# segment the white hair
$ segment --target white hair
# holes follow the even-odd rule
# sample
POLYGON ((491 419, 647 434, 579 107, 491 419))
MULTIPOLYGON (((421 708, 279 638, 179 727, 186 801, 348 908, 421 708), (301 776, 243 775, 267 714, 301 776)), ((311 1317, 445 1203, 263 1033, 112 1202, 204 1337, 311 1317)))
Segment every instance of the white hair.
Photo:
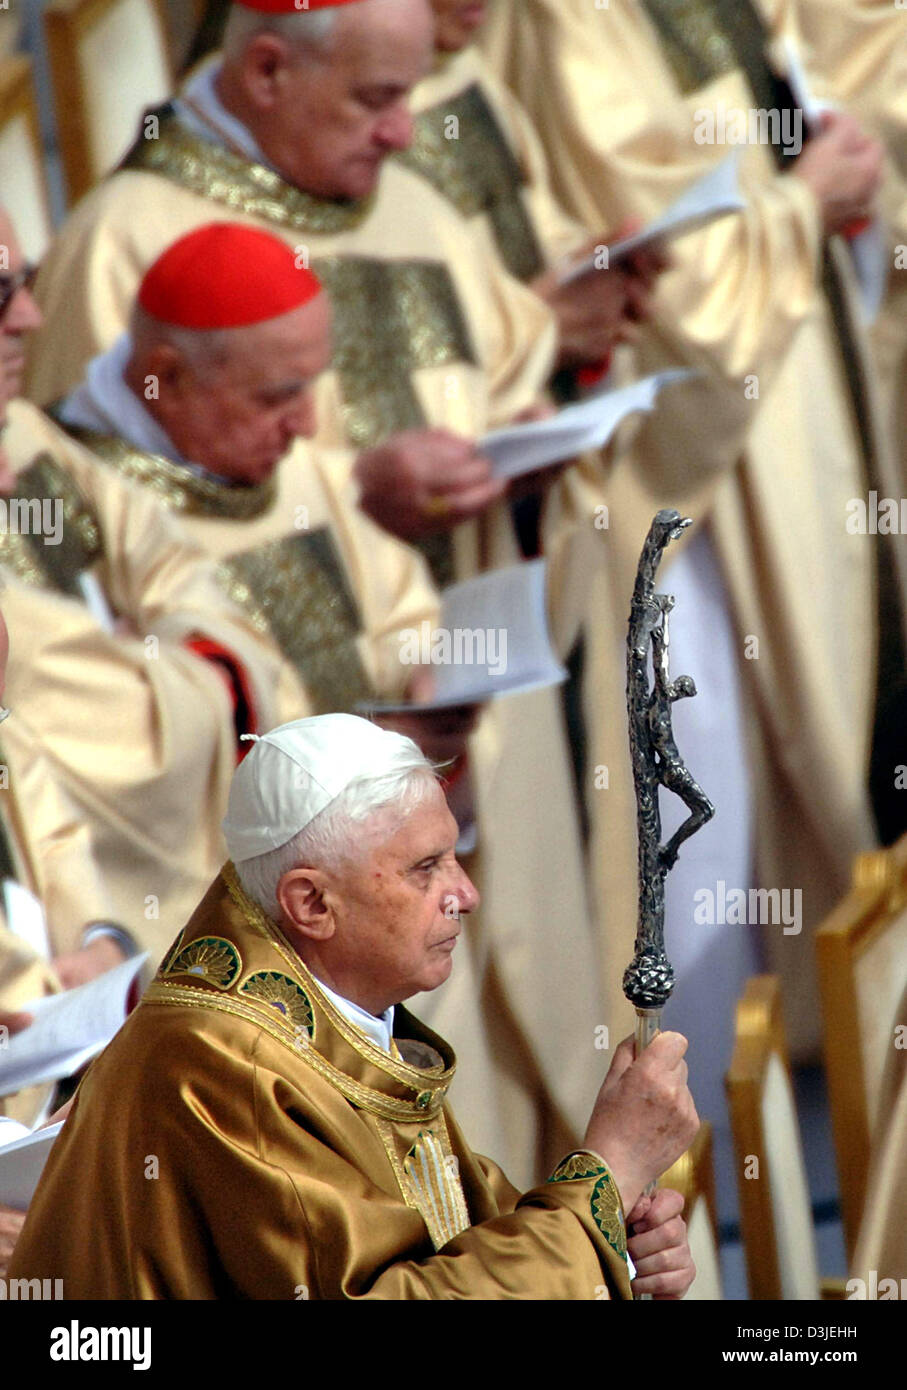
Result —
POLYGON ((160 345, 166 345, 178 351, 196 372, 210 371, 224 364, 230 355, 231 335, 241 330, 230 329, 218 330, 195 330, 169 324, 151 316, 136 302, 130 318, 130 336, 132 340, 134 357, 143 358, 148 351, 160 345))
POLYGON ((222 46, 226 61, 234 61, 240 57, 246 46, 253 38, 263 33, 278 35, 295 47, 323 51, 329 48, 340 15, 336 9, 311 11, 301 5, 297 12, 269 14, 253 11, 238 5, 232 5, 225 31, 222 46))
MULTIPOLYGON (((337 870, 361 858, 371 847, 375 835, 367 833, 367 822, 380 816, 386 839, 391 837, 408 813, 423 801, 439 780, 439 772, 414 743, 411 750, 401 746, 392 754, 387 772, 377 777, 372 776, 355 779, 302 830, 284 845, 235 865, 245 893, 275 920, 281 919, 276 890, 284 874, 297 867, 337 870)), ((298 768, 300 781, 308 776, 298 768)))

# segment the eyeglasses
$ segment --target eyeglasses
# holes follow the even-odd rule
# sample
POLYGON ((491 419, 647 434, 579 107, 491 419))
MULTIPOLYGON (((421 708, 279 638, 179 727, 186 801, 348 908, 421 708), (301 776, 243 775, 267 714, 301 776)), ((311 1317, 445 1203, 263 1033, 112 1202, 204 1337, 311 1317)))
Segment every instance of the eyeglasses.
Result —
POLYGON ((23 290, 30 292, 34 287, 38 273, 38 266, 28 264, 19 271, 12 274, 0 274, 0 321, 4 318, 18 293, 23 290))

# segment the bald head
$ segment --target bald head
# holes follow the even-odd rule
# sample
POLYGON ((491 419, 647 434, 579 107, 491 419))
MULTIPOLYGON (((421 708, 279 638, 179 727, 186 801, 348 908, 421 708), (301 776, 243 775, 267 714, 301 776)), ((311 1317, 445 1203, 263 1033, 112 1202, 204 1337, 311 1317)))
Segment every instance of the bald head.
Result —
POLYGON ((430 70, 434 45, 434 18, 430 0, 361 0, 333 9, 272 16, 234 6, 226 31, 224 65, 216 83, 223 104, 248 127, 267 159, 290 183, 318 197, 337 200, 365 198, 375 190, 383 161, 390 153, 407 147, 413 135, 407 101, 410 90, 430 70))

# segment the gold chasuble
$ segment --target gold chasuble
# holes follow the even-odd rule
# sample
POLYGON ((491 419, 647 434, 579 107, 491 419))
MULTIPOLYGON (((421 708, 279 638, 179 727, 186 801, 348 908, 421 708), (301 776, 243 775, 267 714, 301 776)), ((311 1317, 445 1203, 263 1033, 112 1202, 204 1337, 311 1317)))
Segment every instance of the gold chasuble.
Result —
POLYGON ((285 657, 276 702, 276 724, 326 712, 352 712, 359 700, 403 698, 408 671, 400 662, 401 632, 438 619, 437 596, 421 556, 358 513, 345 456, 297 442, 267 484, 238 487, 210 475, 201 476, 166 457, 136 449, 127 440, 63 422, 63 428, 123 477, 141 486, 156 502, 179 516, 183 531, 219 565, 219 580, 231 599, 246 610, 255 625, 270 633, 285 657))
MULTIPOLYGON (((0 746, 0 880, 12 880, 34 894, 44 908, 53 950, 62 954, 79 948, 84 929, 92 923, 115 920, 109 895, 101 881, 93 858, 92 835, 78 808, 63 791, 44 752, 33 744, 26 729, 15 713, 2 727, 3 742, 0 746)), ((16 1012, 31 1001, 61 988, 53 969, 24 941, 0 924, 0 1012, 16 1012)), ((34 1123, 48 1094, 47 1086, 19 1092, 15 1097, 0 1098, 0 1111, 26 1124, 34 1123)), ((18 615, 18 580, 0 570, 4 586, 0 600, 6 620, 18 615)), ((32 616, 40 622, 47 622, 50 615, 39 607, 32 616)))
MULTIPOLYGON (((610 529, 593 535, 587 496, 546 546, 563 545, 563 530, 579 525, 600 562, 577 575, 598 612, 597 697, 605 711, 620 711, 625 678, 624 627, 640 546, 656 509, 671 506, 707 522, 735 629, 754 784, 758 883, 803 891, 803 932, 795 937, 770 927, 766 942, 796 1008, 794 1046, 816 1045, 818 1009, 805 1002, 814 977, 811 930, 846 889, 851 857, 876 841, 866 784, 875 707, 878 648, 876 549, 873 538, 847 533, 848 503, 871 486, 865 460, 881 458, 850 295, 829 299, 822 288, 849 275, 842 246, 831 248, 837 275, 825 259, 818 206, 808 185, 789 173, 781 177, 773 149, 754 143, 740 149, 746 210, 672 243, 673 270, 660 282, 655 322, 628 356, 631 377, 677 363, 705 370, 704 380, 669 391, 616 456, 606 487, 610 529)), ((591 233, 631 216, 648 222, 732 150, 707 131, 710 114, 776 106, 761 22, 750 5, 660 0, 598 8, 582 0, 504 0, 492 10, 481 40, 485 54, 533 116, 546 146, 556 195, 591 233)), ((631 1018, 617 983, 631 953, 636 916, 635 807, 624 720, 587 716, 593 742, 588 762, 606 773, 589 796, 599 909, 602 915, 609 1022, 631 1018)), ((775 5, 770 36, 784 31, 787 5, 775 5)), ((670 593, 672 556, 660 576, 670 593)))
POLYGON ((123 926, 156 961, 223 858, 220 821, 236 762, 236 733, 230 695, 219 670, 184 644, 201 636, 238 659, 262 728, 277 723, 272 693, 282 663, 275 647, 226 597, 215 579, 215 568, 148 496, 117 477, 28 404, 16 400, 9 408, 3 444, 17 477, 16 496, 6 504, 25 503, 43 519, 40 527, 7 528, 0 538, 0 563, 8 582, 0 600, 11 636, 5 699, 15 714, 2 730, 2 745, 25 844, 55 844, 63 821, 54 788, 67 798, 68 819, 83 820, 87 839, 82 870, 51 891, 40 873, 34 876, 47 907, 53 950, 63 953, 77 948, 77 933, 94 914, 97 892, 87 889, 93 866, 104 889, 104 916, 123 926), (81 586, 96 581, 114 619, 127 623, 132 637, 114 635, 90 611, 81 586))
POLYGON ((398 1005, 393 1056, 371 1042, 338 1012, 274 925, 243 893, 229 864, 177 939, 143 1001, 85 1079, 35 1195, 9 1277, 61 1277, 67 1299, 597 1299, 630 1297, 623 1212, 611 1175, 596 1155, 576 1152, 561 1162, 549 1181, 521 1196, 496 1166, 470 1149, 446 1103, 456 1061, 449 1045, 398 1005))

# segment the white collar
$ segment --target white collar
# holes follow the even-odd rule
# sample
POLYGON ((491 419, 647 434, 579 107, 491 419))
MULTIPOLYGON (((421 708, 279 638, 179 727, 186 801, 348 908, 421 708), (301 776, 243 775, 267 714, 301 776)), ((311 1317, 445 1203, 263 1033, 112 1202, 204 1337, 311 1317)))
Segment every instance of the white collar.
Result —
POLYGON ((179 122, 194 134, 212 143, 220 143, 235 147, 250 160, 273 169, 249 129, 224 107, 217 92, 215 84, 221 70, 221 63, 214 59, 198 71, 183 89, 183 98, 177 97, 174 105, 179 122))
POLYGON ((390 1006, 380 1017, 370 1014, 357 1005, 334 992, 322 981, 317 980, 319 987, 346 1019, 367 1036, 372 1041, 385 1051, 391 1052, 391 1039, 393 1030, 395 1006, 390 1006))
POLYGON ((148 411, 124 379, 124 371, 132 355, 132 341, 129 333, 124 333, 107 352, 94 357, 88 365, 81 385, 64 401, 60 411, 62 419, 68 424, 123 438, 134 447, 148 453, 161 455, 174 462, 186 462, 166 433, 148 411))

